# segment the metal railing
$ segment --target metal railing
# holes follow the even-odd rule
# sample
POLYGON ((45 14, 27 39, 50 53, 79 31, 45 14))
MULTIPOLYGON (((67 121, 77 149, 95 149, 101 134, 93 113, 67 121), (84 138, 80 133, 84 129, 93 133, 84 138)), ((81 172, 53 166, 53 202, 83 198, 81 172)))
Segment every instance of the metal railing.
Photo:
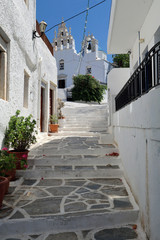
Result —
POLYGON ((154 87, 158 85, 160 85, 160 42, 158 42, 146 55, 146 56, 142 62, 138 67, 124 86, 115 98, 116 110, 117 111, 133 101, 145 94, 154 87))

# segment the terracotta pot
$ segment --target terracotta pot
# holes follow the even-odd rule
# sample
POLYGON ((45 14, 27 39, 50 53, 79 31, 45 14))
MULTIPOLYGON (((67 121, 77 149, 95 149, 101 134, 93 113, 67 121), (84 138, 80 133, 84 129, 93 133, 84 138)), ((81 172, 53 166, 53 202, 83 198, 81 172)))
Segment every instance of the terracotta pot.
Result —
POLYGON ((49 124, 50 132, 54 132, 52 133, 58 132, 58 129, 59 125, 57 124, 49 124))
POLYGON ((12 177, 8 175, 8 177, 6 174, 5 178, 7 178, 8 182, 6 183, 6 187, 5 194, 9 193, 8 192, 10 182, 12 177))
POLYGON ((21 164, 21 160, 24 159, 27 161, 29 151, 28 150, 21 152, 17 152, 14 150, 8 152, 14 154, 15 154, 17 159, 16 162, 16 169, 18 170, 22 170, 21 164))
POLYGON ((4 177, 1 177, 0 175, 0 209, 2 206, 2 204, 4 196, 6 191, 6 187, 8 183, 8 179, 4 177))
POLYGON ((5 174, 6 176, 10 176, 11 177, 10 181, 14 181, 15 180, 16 170, 17 169, 11 169, 13 170, 6 171, 5 174))

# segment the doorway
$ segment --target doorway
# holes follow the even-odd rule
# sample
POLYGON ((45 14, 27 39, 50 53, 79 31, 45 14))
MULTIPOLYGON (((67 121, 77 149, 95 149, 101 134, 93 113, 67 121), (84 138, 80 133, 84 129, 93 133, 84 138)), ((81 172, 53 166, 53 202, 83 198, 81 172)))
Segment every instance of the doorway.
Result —
POLYGON ((50 110, 49 111, 50 115, 53 115, 54 109, 54 90, 50 89, 50 110))
POLYGON ((45 88, 43 87, 41 87, 41 100, 40 115, 40 131, 43 132, 44 132, 44 120, 45 106, 45 88))

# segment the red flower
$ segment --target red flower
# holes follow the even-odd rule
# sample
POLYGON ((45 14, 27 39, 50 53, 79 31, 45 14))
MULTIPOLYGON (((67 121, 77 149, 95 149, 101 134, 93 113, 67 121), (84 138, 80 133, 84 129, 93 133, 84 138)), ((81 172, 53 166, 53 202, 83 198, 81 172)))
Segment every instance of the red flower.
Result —
POLYGON ((119 153, 113 152, 109 154, 106 154, 106 156, 119 156, 119 153))
POLYGON ((136 224, 131 227, 135 230, 137 229, 137 225, 136 224))
POLYGON ((28 155, 24 154, 23 153, 22 158, 27 158, 27 156, 28 155))
POLYGON ((42 180, 44 180, 43 176, 41 179, 42 180))
POLYGON ((8 148, 4 147, 3 149, 2 147, 2 151, 8 151, 8 148))

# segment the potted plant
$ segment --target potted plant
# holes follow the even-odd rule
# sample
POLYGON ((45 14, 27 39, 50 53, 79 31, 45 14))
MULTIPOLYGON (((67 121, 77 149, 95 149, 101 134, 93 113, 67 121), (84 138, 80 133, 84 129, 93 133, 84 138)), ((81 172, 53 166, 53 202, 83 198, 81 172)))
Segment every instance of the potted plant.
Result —
POLYGON ((13 180, 15 179, 16 169, 16 157, 13 153, 11 154, 9 153, 7 148, 2 148, 2 150, 0 150, 0 176, 8 177, 9 180, 13 180))
POLYGON ((6 186, 8 183, 8 179, 4 177, 0 176, 0 209, 2 206, 2 204, 4 196, 6 192, 6 186))
POLYGON ((7 180, 9 181, 5 182, 5 193, 9 192, 8 191, 10 181, 15 179, 16 169, 16 158, 14 154, 9 154, 8 149, 6 148, 2 148, 4 149, 0 150, 0 176, 3 177, 7 178, 7 180))
POLYGON ((50 132, 54 132, 52 133, 58 132, 58 125, 59 127, 58 122, 58 118, 56 114, 52 115, 50 115, 50 125, 49 123, 50 132))
POLYGON ((6 129, 4 142, 5 146, 12 148, 14 150, 10 151, 10 152, 15 154, 17 159, 16 168, 18 169, 22 169, 22 166, 20 165, 24 165, 27 164, 28 150, 31 144, 33 144, 36 142, 36 138, 35 134, 37 134, 37 132, 35 129, 36 125, 36 121, 33 119, 31 113, 28 117, 20 116, 20 110, 17 110, 15 115, 11 117, 8 126, 8 128, 6 129), (22 164, 21 162, 22 160, 22 164))

